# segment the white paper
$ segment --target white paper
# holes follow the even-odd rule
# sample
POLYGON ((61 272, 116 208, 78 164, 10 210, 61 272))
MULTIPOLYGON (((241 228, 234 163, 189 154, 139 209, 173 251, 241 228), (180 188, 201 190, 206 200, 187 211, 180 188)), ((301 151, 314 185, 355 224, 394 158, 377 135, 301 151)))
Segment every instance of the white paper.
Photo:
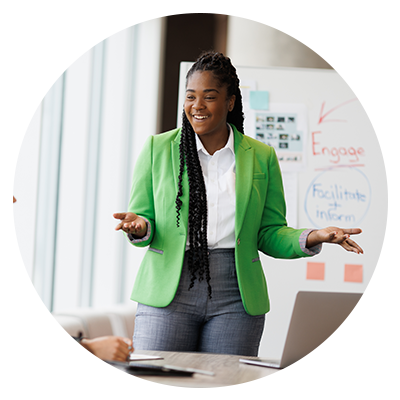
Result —
POLYGON ((134 353, 130 355, 130 360, 133 361, 150 360, 154 360, 163 359, 163 357, 151 355, 138 354, 134 354, 134 353))

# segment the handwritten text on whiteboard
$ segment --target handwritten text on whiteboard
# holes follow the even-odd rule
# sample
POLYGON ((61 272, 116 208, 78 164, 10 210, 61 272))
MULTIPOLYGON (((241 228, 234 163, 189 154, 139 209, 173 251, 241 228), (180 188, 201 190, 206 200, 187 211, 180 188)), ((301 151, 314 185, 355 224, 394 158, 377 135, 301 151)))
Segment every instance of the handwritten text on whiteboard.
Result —
POLYGON ((316 135, 321 134, 321 131, 313 131, 312 134, 312 152, 313 156, 320 156, 327 157, 331 163, 336 164, 345 161, 352 163, 359 162, 360 158, 364 158, 365 152, 361 146, 356 148, 351 146, 334 146, 324 145, 317 141, 316 135))
POLYGON ((309 219, 315 227, 324 227, 330 225, 339 225, 342 227, 354 227, 358 226, 366 214, 370 205, 371 195, 371 191, 370 184, 366 175, 357 168, 351 167, 352 168, 330 169, 318 174, 310 184, 307 190, 304 206, 306 214, 309 219))
POLYGON ((353 98, 340 103, 330 105, 329 109, 325 111, 325 101, 322 103, 317 124, 311 133, 312 142, 311 146, 312 150, 312 155, 322 160, 328 160, 331 165, 339 165, 344 163, 350 165, 364 166, 359 163, 364 161, 365 151, 363 147, 359 146, 355 139, 360 137, 361 133, 357 125, 354 127, 354 115, 351 111, 358 102, 357 98, 353 98))

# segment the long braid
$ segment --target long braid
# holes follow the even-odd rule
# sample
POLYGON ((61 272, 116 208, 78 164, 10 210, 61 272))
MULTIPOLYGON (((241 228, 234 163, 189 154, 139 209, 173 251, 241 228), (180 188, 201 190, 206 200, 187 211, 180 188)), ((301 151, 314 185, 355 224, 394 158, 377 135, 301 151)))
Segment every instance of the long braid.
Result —
MULTIPOLYGON (((178 191, 176 199, 177 221, 179 227, 180 212, 182 204, 181 197, 183 195, 182 182, 185 165, 187 170, 189 185, 189 216, 188 220, 189 232, 189 239, 188 262, 191 279, 189 290, 193 287, 196 279, 202 281, 205 277, 208 287, 208 294, 210 299, 212 292, 210 282, 211 278, 208 254, 207 223, 208 219, 207 204, 207 195, 202 171, 198 155, 194 131, 186 115, 183 111, 182 122, 181 139, 179 148, 180 154, 180 164, 178 182, 178 191)), ((232 123, 242 134, 244 129, 244 118, 241 93, 239 87, 240 83, 235 68, 231 63, 230 59, 217 52, 206 52, 201 55, 189 71, 186 77, 186 82, 195 71, 212 71, 215 77, 221 85, 227 85, 227 97, 236 96, 234 108, 228 113, 227 122, 232 123)))

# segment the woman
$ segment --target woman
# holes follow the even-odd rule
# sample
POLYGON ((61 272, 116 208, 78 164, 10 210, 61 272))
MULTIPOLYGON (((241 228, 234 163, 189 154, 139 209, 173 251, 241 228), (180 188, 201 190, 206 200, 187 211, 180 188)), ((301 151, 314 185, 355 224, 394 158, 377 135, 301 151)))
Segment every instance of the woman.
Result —
POLYGON ((220 53, 209 52, 201 55, 187 74, 185 99, 182 128, 149 138, 136 164, 128 212, 114 214, 114 218, 122 220, 115 229, 124 231, 135 246, 150 246, 143 260, 137 276, 131 298, 139 303, 135 322, 134 345, 137 350, 192 351, 256 356, 264 325, 265 314, 269 311, 268 293, 258 251, 277 258, 294 258, 311 256, 318 253, 323 242, 337 243, 347 250, 362 254, 362 249, 348 237, 352 234, 361 233, 360 229, 345 230, 334 227, 314 231, 288 228, 285 217, 285 203, 280 169, 275 152, 272 148, 244 135, 242 101, 237 74, 229 59, 220 53))

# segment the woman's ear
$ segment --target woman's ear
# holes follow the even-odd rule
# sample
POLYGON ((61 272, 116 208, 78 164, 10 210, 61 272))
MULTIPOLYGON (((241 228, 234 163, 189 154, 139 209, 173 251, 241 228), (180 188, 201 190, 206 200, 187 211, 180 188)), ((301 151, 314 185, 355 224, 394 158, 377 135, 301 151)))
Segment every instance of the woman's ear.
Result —
POLYGON ((228 105, 228 109, 230 113, 233 109, 235 104, 236 96, 234 95, 232 95, 229 100, 228 105))

